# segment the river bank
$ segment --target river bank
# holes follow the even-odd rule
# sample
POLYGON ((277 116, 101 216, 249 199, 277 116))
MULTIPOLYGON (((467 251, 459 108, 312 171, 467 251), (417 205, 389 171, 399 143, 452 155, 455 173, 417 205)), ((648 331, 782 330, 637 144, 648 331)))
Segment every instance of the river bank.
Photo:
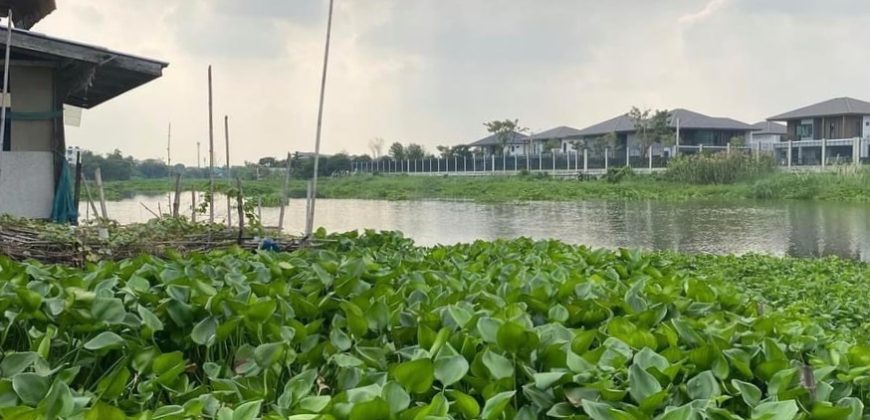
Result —
MULTIPOLYGON (((778 173, 732 184, 697 185, 667 181, 660 176, 629 176, 618 182, 603 180, 567 180, 536 176, 450 177, 442 176, 376 176, 368 175, 321 179, 318 189, 318 198, 345 198, 383 200, 422 200, 431 199, 470 200, 482 202, 548 201, 611 200, 670 200, 739 199, 771 199, 870 202, 870 169, 861 171, 790 174, 778 173)), ((106 183, 106 198, 115 201, 138 195, 153 195, 164 194, 174 189, 174 185, 167 180, 132 180, 106 183)), ((280 202, 282 179, 271 178, 263 180, 243 182, 245 195, 262 197, 265 205, 276 205, 280 202)), ((306 181, 292 180, 289 189, 289 198, 304 198, 306 194, 306 181)), ((208 180, 189 180, 184 183, 184 190, 207 191, 208 180)), ((217 181, 218 189, 227 188, 226 182, 217 181)))

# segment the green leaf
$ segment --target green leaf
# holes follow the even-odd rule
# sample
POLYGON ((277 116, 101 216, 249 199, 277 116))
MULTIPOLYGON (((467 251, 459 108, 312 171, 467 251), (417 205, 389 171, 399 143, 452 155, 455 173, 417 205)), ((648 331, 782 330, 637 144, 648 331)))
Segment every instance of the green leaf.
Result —
POLYGON ((451 390, 447 392, 447 394, 453 402, 451 409, 461 414, 466 418, 471 419, 478 417, 480 414, 480 406, 476 399, 464 393, 457 390, 451 390))
POLYGON ((162 331, 164 329, 164 325, 160 319, 151 311, 143 306, 140 305, 137 309, 138 314, 147 327, 151 329, 153 333, 154 332, 162 331))
POLYGON ((541 390, 546 390, 552 387, 564 378, 568 374, 565 372, 544 372, 540 373, 535 373, 533 376, 535 387, 541 390))
POLYGON ((324 395, 322 396, 310 396, 303 398, 299 401, 299 408, 303 410, 309 411, 315 413, 319 413, 328 406, 331 400, 331 396, 324 395))
POLYGON ((112 332, 103 332, 98 335, 84 344, 84 348, 91 350, 103 350, 123 347, 126 343, 123 338, 112 332))
POLYGON ((644 370, 647 370, 653 367, 657 368, 661 372, 663 372, 671 365, 666 358, 660 355, 653 350, 647 347, 635 354, 634 359, 634 363, 644 370))
POLYGON ((718 382, 711 371, 705 371, 690 379, 686 384, 687 388, 687 392, 690 398, 695 399, 710 399, 721 395, 721 390, 718 382))
POLYGON ((244 403, 235 408, 233 412, 232 420, 252 420, 257 419, 259 415, 261 410, 262 400, 252 401, 244 403))
POLYGON ((511 353, 517 353, 526 343, 526 331, 524 327, 514 322, 506 322, 498 328, 497 337, 497 343, 501 349, 505 350, 511 353))
POLYGON ((440 357, 434 361, 434 372, 435 378, 439 381, 446 387, 460 381, 465 376, 469 369, 469 365, 466 359, 460 355, 453 356, 440 357))
POLYGON ((123 411, 115 407, 109 405, 101 401, 97 401, 87 412, 85 415, 85 420, 126 420, 126 416, 123 411))
POLYGON ((758 387, 753 384, 734 379, 730 382, 737 390, 744 402, 750 407, 755 407, 760 402, 762 395, 762 391, 758 387))
POLYGON ((162 354, 154 358, 152 368, 157 376, 157 380, 161 385, 170 386, 177 381, 186 368, 185 361, 181 352, 174 352, 170 353, 162 354))
POLYGON ((199 322, 193 329, 190 336, 192 341, 200 345, 211 346, 215 341, 218 324, 217 320, 213 317, 208 317, 199 322))
POLYGON ((797 414, 799 410, 797 405, 794 400, 787 400, 789 401, 769 402, 761 403, 753 409, 751 419, 754 420, 792 420, 797 414))
POLYGON ((104 399, 109 400, 113 400, 121 395, 127 388, 128 382, 131 376, 131 372, 124 365, 120 365, 102 379, 97 386, 97 393, 104 399))
POLYGON ((841 399, 837 402, 837 406, 842 407, 849 407, 851 411, 849 415, 843 419, 845 420, 861 420, 864 410, 864 406, 863 402, 859 399, 854 397, 846 397, 841 399))
POLYGON ((503 322, 499 320, 493 318, 483 317, 478 320, 477 329, 482 339, 486 342, 492 344, 497 344, 497 333, 503 322))
POLYGON ((449 305, 447 308, 448 312, 453 320, 461 330, 465 327, 470 321, 473 317, 472 313, 461 307, 454 305, 449 305))
POLYGON ((570 315, 568 311, 562 304, 557 304, 550 308, 548 312, 548 317, 551 321, 561 323, 568 321, 570 315))
POLYGON ((45 412, 46 418, 65 418, 72 414, 74 406, 72 393, 66 383, 58 380, 54 384, 43 401, 39 404, 41 409, 45 412))
POLYGON ((632 364, 629 370, 629 392, 634 400, 638 403, 642 403, 649 397, 660 392, 662 388, 657 379, 636 364, 632 364))
POLYGON ((376 398, 373 400, 354 404, 349 417, 350 420, 378 420, 389 419, 391 414, 389 404, 381 398, 376 398))
POLYGON ((92 303, 91 312, 96 319, 111 325, 123 323, 126 314, 123 302, 119 299, 115 298, 101 297, 96 297, 92 303))
POLYGON ((40 357, 36 352, 13 352, 4 355, 2 361, 0 361, 0 374, 6 378, 10 378, 30 368, 40 357))
POLYGON ((434 380, 434 367, 430 359, 420 359, 403 363, 394 366, 391 370, 392 375, 409 393, 419 394, 428 392, 432 387, 434 380))
POLYGON ((497 394, 488 399, 485 404, 480 416, 481 419, 488 420, 498 418, 505 410, 516 392, 514 390, 497 394))
POLYGON ((667 410, 662 414, 654 419, 656 420, 698 420, 700 417, 696 409, 690 404, 687 404, 680 407, 667 410))
POLYGON ((45 397, 49 390, 50 384, 49 378, 33 373, 19 373, 12 378, 12 385, 15 392, 24 403, 34 407, 45 397))
POLYGON ((492 378, 497 380, 512 377, 514 374, 514 367, 512 362, 508 359, 487 349, 482 356, 482 362, 489 372, 492 378))
POLYGON ((406 409, 410 406, 411 399, 409 395, 399 383, 391 381, 384 385, 382 392, 383 399, 389 404, 391 413, 397 413, 406 409))

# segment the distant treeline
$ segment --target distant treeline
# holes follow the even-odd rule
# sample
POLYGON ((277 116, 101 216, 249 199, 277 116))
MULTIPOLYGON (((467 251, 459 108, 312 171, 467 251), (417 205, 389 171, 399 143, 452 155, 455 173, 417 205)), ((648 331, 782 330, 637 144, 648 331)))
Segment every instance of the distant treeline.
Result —
MULTIPOLYGON (((209 175, 209 167, 189 167, 182 164, 175 164, 170 168, 163 160, 155 159, 140 160, 128 155, 126 156, 119 150, 103 155, 84 150, 81 152, 83 173, 89 179, 93 179, 96 168, 100 168, 103 181, 123 181, 133 179, 157 179, 170 177, 180 173, 187 179, 207 179, 209 175)), ((231 167, 233 178, 238 177, 243 180, 252 180, 283 176, 287 162, 286 158, 265 157, 256 162, 247 162, 242 166, 231 167)), ((352 162, 371 161, 369 156, 352 156, 341 153, 330 156, 321 156, 319 164, 319 176, 330 176, 343 174, 352 170, 352 162)), ((313 174, 314 161, 310 155, 296 153, 291 156, 291 177, 298 179, 309 179, 313 174)), ((215 176, 220 179, 225 177, 225 166, 215 165, 215 176)))

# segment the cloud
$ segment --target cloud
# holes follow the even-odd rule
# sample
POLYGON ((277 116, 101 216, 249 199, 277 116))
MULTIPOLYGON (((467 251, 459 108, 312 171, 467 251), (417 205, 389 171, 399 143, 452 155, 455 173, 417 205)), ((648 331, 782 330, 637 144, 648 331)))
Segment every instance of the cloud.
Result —
POLYGON ((710 0, 702 10, 698 12, 684 15, 679 18, 679 23, 686 25, 691 25, 708 18, 728 4, 731 0, 710 0))

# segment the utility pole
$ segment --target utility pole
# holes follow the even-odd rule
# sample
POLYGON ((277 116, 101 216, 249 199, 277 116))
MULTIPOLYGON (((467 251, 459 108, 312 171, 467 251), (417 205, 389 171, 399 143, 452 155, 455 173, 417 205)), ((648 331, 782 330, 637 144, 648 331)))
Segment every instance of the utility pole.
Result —
POLYGON ((168 128, 167 147, 167 166, 171 168, 172 163, 171 160, 171 130, 172 126, 170 121, 168 128))
POLYGON ((313 175, 311 186, 311 194, 309 210, 306 222, 306 237, 310 238, 313 232, 316 195, 319 165, 319 161, 321 138, 324 101, 326 83, 327 77, 328 63, 330 43, 334 0, 330 0, 329 6, 327 30, 320 94, 318 115, 316 133, 314 156, 313 175))
MULTIPOLYGON (((228 185, 230 185, 232 177, 231 176, 230 153, 230 144, 229 135, 228 120, 228 116, 225 116, 225 131, 226 153, 226 174, 225 174, 228 185)), ((227 197, 227 226, 230 227, 232 226, 232 219, 231 215, 232 211, 231 198, 228 194, 227 197)))
POLYGON ((7 107, 12 107, 7 97, 8 96, 10 65, 10 59, 12 35, 12 24, 13 18, 11 7, 8 11, 7 32, 7 37, 5 49, 5 54, 4 69, 2 91, 2 109, 0 109, 0 152, 2 152, 5 140, 5 131, 7 116, 7 107))
POLYGON ((196 157, 197 164, 197 168, 201 168, 201 163, 202 161, 200 157, 200 142, 197 142, 197 159, 196 157))

